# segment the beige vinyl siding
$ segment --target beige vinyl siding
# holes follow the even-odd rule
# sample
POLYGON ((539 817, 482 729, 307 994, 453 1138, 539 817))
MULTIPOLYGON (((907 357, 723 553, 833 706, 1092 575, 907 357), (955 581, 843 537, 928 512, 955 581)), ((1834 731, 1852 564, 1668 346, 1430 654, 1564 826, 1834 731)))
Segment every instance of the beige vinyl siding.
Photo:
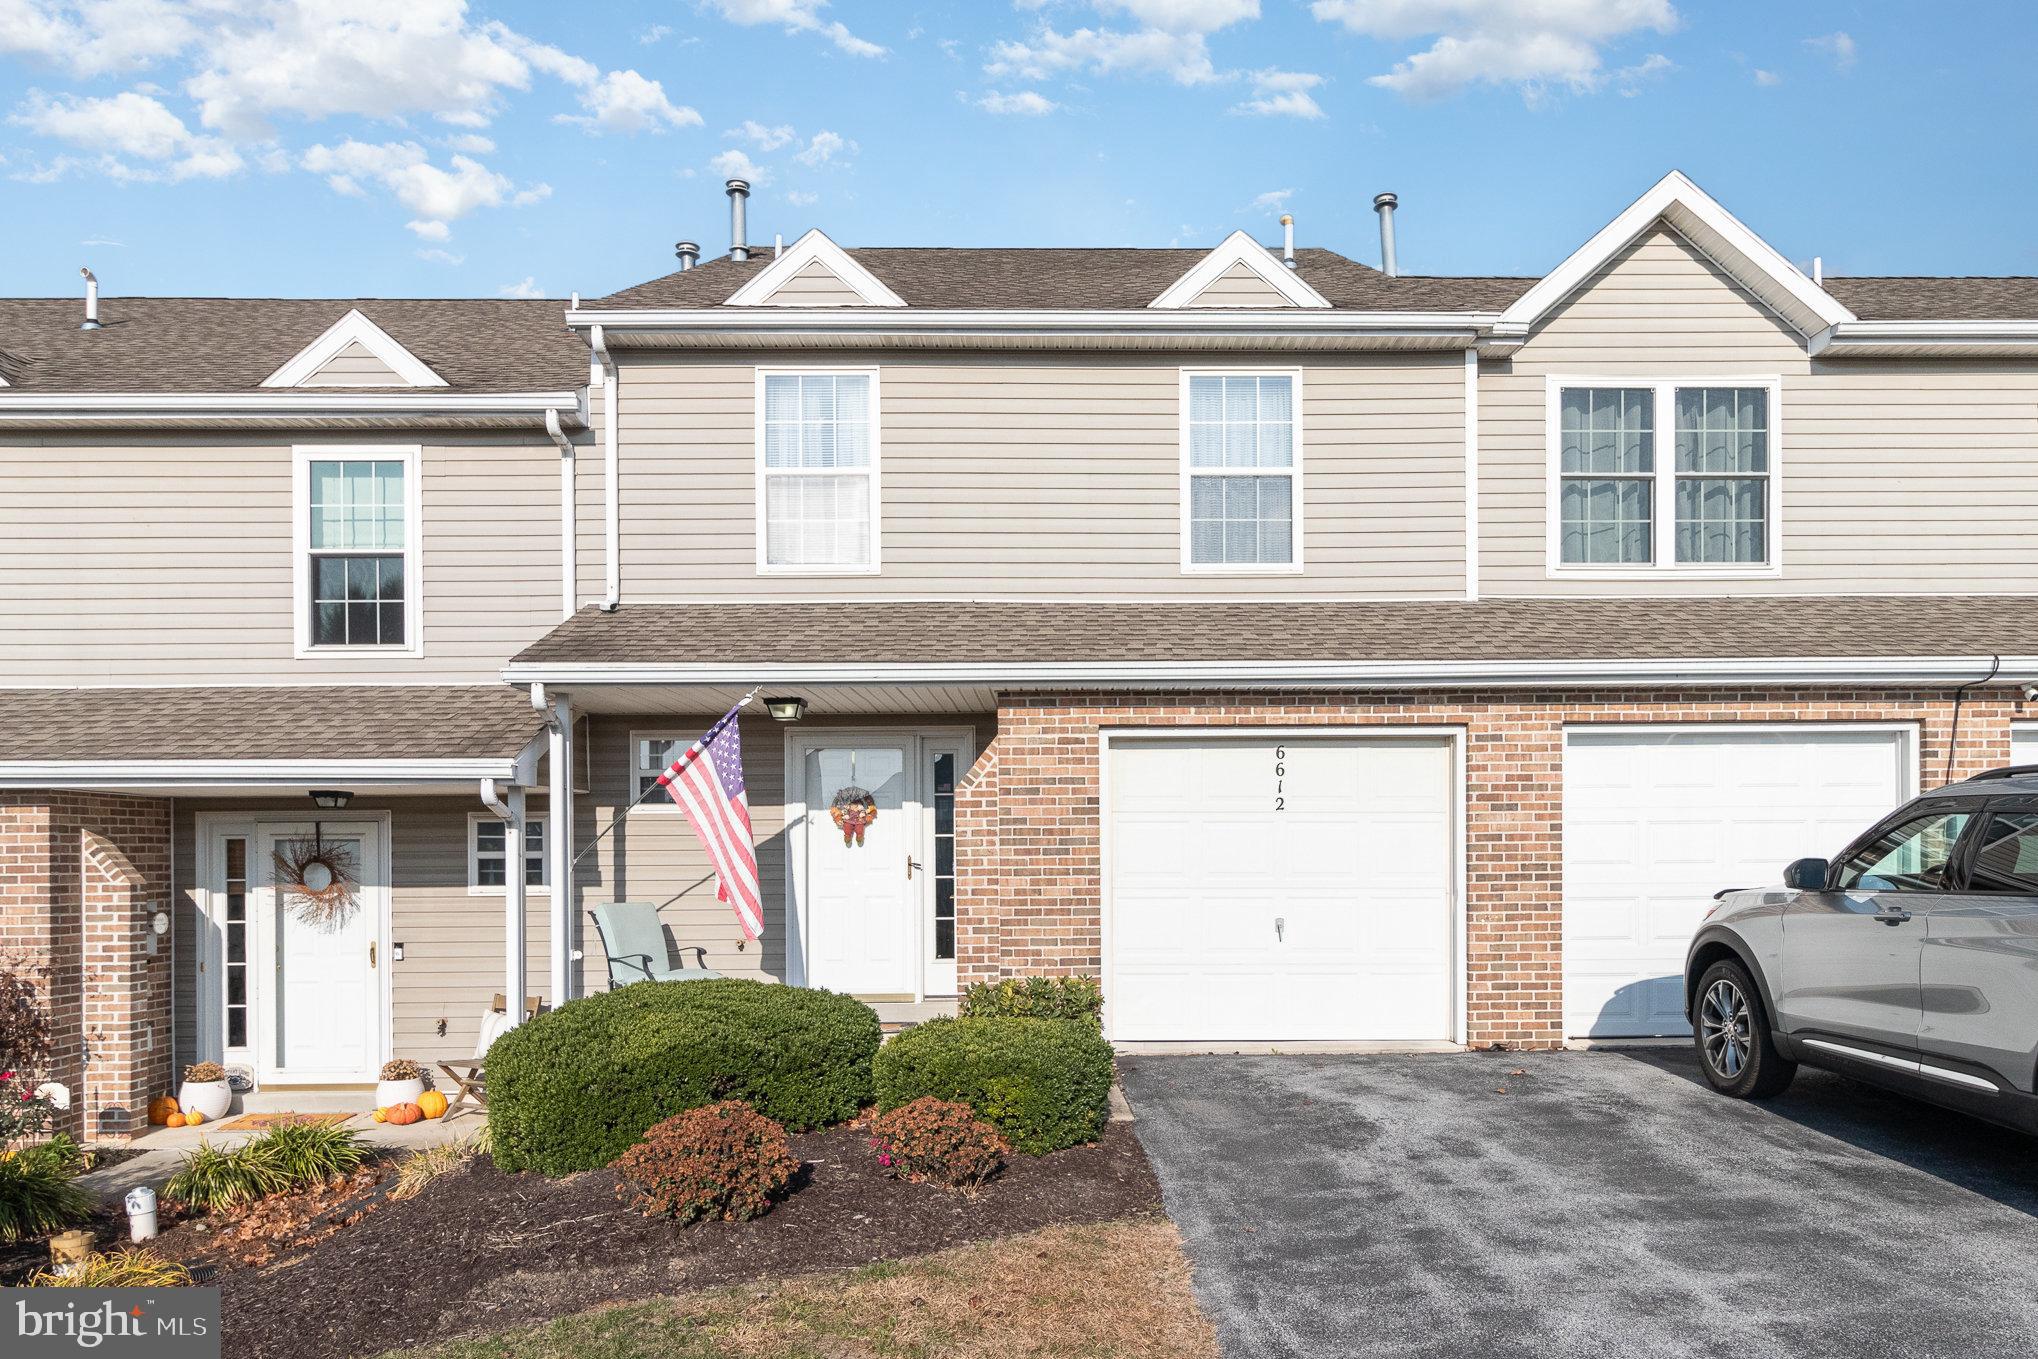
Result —
POLYGON ((408 382, 358 341, 352 341, 298 385, 310 387, 349 386, 410 386, 408 382))
POLYGON ((1481 365, 1480 505, 1482 590, 1489 595, 1550 594, 2008 592, 2038 591, 2038 362, 1965 360, 1810 360, 1804 339, 1675 233, 1660 227, 1623 252, 1534 332, 1512 360, 1481 365), (1645 580, 1549 579, 1546 532, 1546 400, 1548 375, 1651 378, 1780 375, 1781 574, 1752 580, 1680 580, 1670 572, 1645 580))
POLYGON ((626 355, 623 368, 622 561, 626 600, 857 596, 1204 597, 1235 595, 1350 597, 1456 596, 1464 588, 1463 369, 1458 353, 1354 356, 1285 364, 1163 357, 801 355, 646 359, 626 355), (756 572, 755 369, 818 362, 880 372, 882 573, 839 576, 756 572), (1302 367, 1305 572, 1290 575, 1183 574, 1181 567, 1180 373, 1191 368, 1302 367))
MULTIPOLYGON (((0 683, 15 685, 433 680, 480 681, 496 678, 503 660, 560 620, 559 452, 553 445, 478 439, 424 444, 421 461, 422 657, 323 654, 294 659, 292 441, 153 439, 119 443, 10 436, 0 443, 0 683)), ((406 446, 418 441, 379 434, 306 436, 304 445, 406 446)))
POLYGON ((764 299, 762 305, 800 307, 863 306, 868 303, 822 262, 814 260, 798 271, 764 299))
POLYGON ((1237 262, 1214 280, 1185 305, 1191 307, 1287 307, 1295 304, 1243 262, 1237 262))

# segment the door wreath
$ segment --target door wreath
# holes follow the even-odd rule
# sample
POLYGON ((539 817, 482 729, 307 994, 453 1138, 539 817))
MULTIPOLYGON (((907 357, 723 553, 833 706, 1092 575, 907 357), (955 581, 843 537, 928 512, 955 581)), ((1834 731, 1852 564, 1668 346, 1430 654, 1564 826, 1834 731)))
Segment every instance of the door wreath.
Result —
POLYGON ((277 883, 294 915, 306 924, 332 931, 347 923, 356 908, 357 867, 353 851, 344 844, 326 845, 315 831, 315 838, 294 840, 278 847, 274 855, 277 883))
POLYGON ((842 832, 845 846, 863 847, 866 829, 877 819, 879 810, 872 793, 854 784, 843 787, 835 796, 830 807, 831 818, 838 829, 842 832))

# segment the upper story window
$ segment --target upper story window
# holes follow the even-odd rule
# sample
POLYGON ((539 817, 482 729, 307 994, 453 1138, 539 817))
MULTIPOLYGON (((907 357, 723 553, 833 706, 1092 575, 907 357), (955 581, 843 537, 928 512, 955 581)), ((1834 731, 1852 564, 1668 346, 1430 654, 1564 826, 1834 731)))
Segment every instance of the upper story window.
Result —
POLYGON ((879 481, 878 379, 875 371, 760 371, 757 380, 758 567, 765 572, 875 572, 878 568, 879 481))
POLYGON ((1554 574, 1638 574, 1759 575, 1776 573, 1776 416, 1780 383, 1775 380, 1659 383, 1551 379, 1551 569, 1554 574))
POLYGON ((1301 567, 1299 372, 1184 372, 1182 445, 1183 569, 1189 571, 1295 571, 1301 567))
POLYGON ((418 449, 299 447, 297 451, 295 511, 298 652, 338 649, 418 650, 418 449))

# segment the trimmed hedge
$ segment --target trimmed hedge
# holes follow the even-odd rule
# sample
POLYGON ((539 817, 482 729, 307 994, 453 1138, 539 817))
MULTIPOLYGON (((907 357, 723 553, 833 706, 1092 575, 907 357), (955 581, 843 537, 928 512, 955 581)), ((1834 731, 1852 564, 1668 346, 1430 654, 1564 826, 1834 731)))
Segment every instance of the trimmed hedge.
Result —
POLYGON ((981 1117, 998 1128, 1019 1152, 1036 1155, 1097 1139, 1108 1119, 1108 1095, 1114 1072, 1111 1046, 1086 1021, 1018 1017, 939 1018, 895 1036, 877 1055, 875 1073, 879 1109, 885 1113, 925 1096, 966 1103, 981 1117))
POLYGON ((1096 978, 1085 976, 1035 976, 974 983, 965 989, 959 1010, 964 1017, 1024 1017, 1081 1020, 1101 1032, 1102 987, 1096 978))
POLYGON ((497 1167, 556 1175, 607 1166, 661 1121, 685 1110, 737 1098, 792 1130, 805 1130, 850 1119, 870 1102, 873 1091, 872 1060, 881 1040, 879 1021, 869 1006, 833 992, 727 978, 637 984, 577 1000, 508 1031, 492 1045, 485 1059, 492 1148, 497 1167))

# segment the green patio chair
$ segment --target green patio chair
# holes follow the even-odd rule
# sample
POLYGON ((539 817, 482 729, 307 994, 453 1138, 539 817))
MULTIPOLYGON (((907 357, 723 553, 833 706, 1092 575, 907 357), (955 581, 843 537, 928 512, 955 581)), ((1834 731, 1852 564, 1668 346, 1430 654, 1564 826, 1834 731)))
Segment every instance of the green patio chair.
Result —
POLYGON ((664 931, 654 904, 639 902, 617 902, 596 906, 590 911, 607 952, 610 990, 640 981, 678 981, 718 978, 720 974, 705 967, 705 948, 687 945, 679 951, 693 954, 695 966, 670 967, 664 931))

